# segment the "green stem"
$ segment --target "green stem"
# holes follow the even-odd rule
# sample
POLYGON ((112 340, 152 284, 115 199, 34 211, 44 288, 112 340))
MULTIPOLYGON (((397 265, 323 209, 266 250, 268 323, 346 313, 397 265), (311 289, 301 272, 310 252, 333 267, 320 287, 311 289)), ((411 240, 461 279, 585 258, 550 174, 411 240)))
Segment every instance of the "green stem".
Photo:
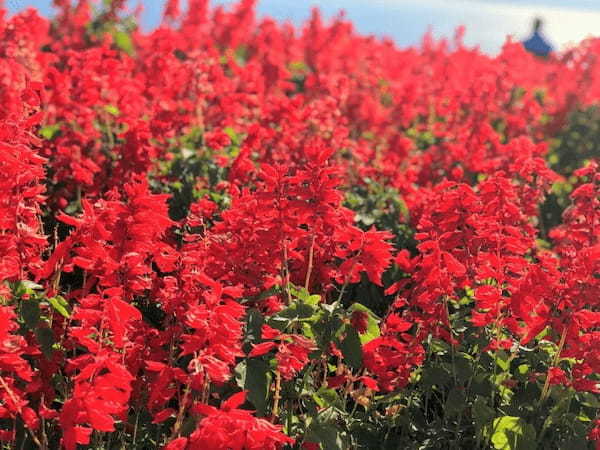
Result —
MULTIPOLYGON (((558 348, 554 356, 551 367, 556 367, 559 361, 561 352, 562 352, 566 339, 568 325, 564 326, 558 348)), ((545 380, 545 381, 540 398, 538 402, 538 406, 541 406, 548 396, 549 392, 550 382, 550 377, 548 373, 545 380)))

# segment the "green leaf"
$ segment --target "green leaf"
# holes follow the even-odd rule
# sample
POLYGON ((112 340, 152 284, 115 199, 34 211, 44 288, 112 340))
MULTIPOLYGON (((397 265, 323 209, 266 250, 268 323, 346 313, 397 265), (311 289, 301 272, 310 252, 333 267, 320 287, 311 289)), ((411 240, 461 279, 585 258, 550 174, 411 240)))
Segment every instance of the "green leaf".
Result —
POLYGON ((312 328, 316 343, 322 349, 326 348, 329 344, 342 330, 343 322, 339 316, 330 313, 324 310, 317 314, 312 324, 312 328))
POLYGON ((464 388, 453 388, 450 392, 447 398, 445 405, 445 412, 449 417, 455 416, 461 413, 465 409, 467 405, 466 400, 466 396, 464 388))
POLYGON ((302 325, 302 334, 306 337, 310 339, 314 340, 315 338, 311 324, 307 323, 308 322, 303 322, 302 325))
POLYGON ((48 301, 53 308, 59 313, 66 318, 69 318, 71 314, 69 304, 66 299, 61 296, 54 297, 48 298, 48 301))
MULTIPOLYGON (((313 317, 317 309, 316 305, 309 304, 301 299, 296 299, 286 308, 278 313, 269 320, 269 322, 273 322, 280 325, 270 325, 282 330, 283 330, 292 322, 308 319, 313 317)), ((315 297, 307 295, 306 298, 315 297)))
POLYGON ((432 353, 441 354, 447 353, 450 349, 450 345, 446 342, 440 339, 431 339, 430 345, 432 353))
POLYGON ((352 326, 345 326, 346 335, 340 344, 340 348, 347 364, 352 368, 358 370, 362 365, 363 354, 362 353, 362 346, 358 332, 352 326))
POLYGON ((35 329, 35 334, 40 345, 42 352, 49 360, 52 356, 52 349, 55 342, 54 337, 53 331, 49 328, 43 327, 39 327, 35 329))
POLYGON ((263 416, 267 415, 269 386, 271 381, 271 375, 269 371, 269 363, 259 358, 254 358, 243 361, 236 366, 235 373, 236 381, 239 387, 247 391, 247 399, 255 406, 257 416, 263 416))
POLYGON ((363 345, 375 339, 380 336, 379 319, 370 309, 363 305, 359 303, 353 303, 348 310, 351 313, 355 311, 365 312, 368 316, 368 322, 367 329, 365 333, 359 335, 360 340, 363 345))
POLYGON ((510 362, 508 354, 504 351, 500 350, 496 353, 495 357, 495 361, 498 366, 499 367, 504 371, 508 372, 510 368, 510 362))
POLYGON ((230 139, 234 145, 239 145, 239 144, 241 140, 233 128, 229 127, 225 127, 223 130, 224 133, 227 134, 230 139))
POLYGON ((14 288, 14 292, 16 296, 21 296, 25 294, 34 294, 36 290, 41 290, 44 288, 40 285, 35 283, 28 280, 22 280, 17 282, 14 288))
POLYGON ((492 378, 503 401, 505 405, 506 404, 510 403, 510 402, 514 395, 514 392, 508 386, 505 382, 511 378, 509 373, 501 373, 492 378))
POLYGON ((257 309, 252 308, 248 311, 247 315, 246 330, 246 338, 247 342, 252 343, 256 343, 260 342, 261 338, 262 331, 262 327, 265 322, 264 317, 257 309))
POLYGON ((60 131, 61 127, 60 123, 56 123, 58 124, 47 125, 41 128, 39 131, 40 136, 47 140, 52 140, 60 131))
POLYGON ((198 420, 196 417, 190 416, 186 418, 185 418, 181 426, 181 435, 184 436, 189 436, 196 429, 198 420))
POLYGON ((472 377, 473 373, 473 365, 471 356, 465 353, 459 352, 456 356, 454 364, 457 377, 460 382, 466 382, 472 377))
POLYGON ((570 391, 567 391, 567 395, 563 395, 558 401, 551 409, 549 414, 545 422, 544 426, 549 426, 552 424, 559 424, 565 421, 565 415, 568 413, 572 398, 574 394, 570 391))
POLYGON ((450 372, 444 368, 439 366, 425 366, 423 369, 422 378, 422 382, 428 389, 434 386, 441 387, 449 384, 452 380, 452 376, 450 372))
POLYGON ((474 375, 471 388, 474 393, 485 397, 490 396, 492 391, 496 389, 491 382, 489 373, 481 372, 474 375))
POLYGON ((341 450, 345 449, 344 441, 338 428, 334 424, 316 421, 313 421, 306 432, 305 442, 320 443, 323 450, 341 450))
POLYGON ((491 443, 496 450, 523 450, 535 448, 536 435, 535 430, 531 425, 526 423, 522 418, 513 416, 505 416, 494 419, 492 427, 493 431, 491 438, 491 443))
POLYGON ((288 287, 290 294, 294 297, 303 301, 306 301, 310 296, 310 294, 305 288, 301 287, 299 288, 293 285, 294 284, 289 284, 288 287))
POLYGON ((43 288, 43 286, 28 280, 23 280, 19 283, 22 285, 27 289, 34 290, 42 290, 43 288))
POLYGON ((473 403, 471 411, 472 411, 472 416, 475 423, 476 428, 479 434, 483 437, 488 437, 488 435, 484 432, 487 431, 487 425, 489 425, 494 417, 495 413, 494 409, 488 406, 486 398, 478 395, 473 403))
POLYGON ((321 295, 312 295, 304 288, 297 288, 291 284, 288 288, 289 288, 291 295, 301 301, 296 303, 307 305, 314 311, 318 306, 321 302, 321 295))
POLYGON ((518 373, 523 376, 527 374, 529 372, 530 368, 530 366, 526 364, 520 364, 517 368, 518 373))
POLYGON ((591 393, 587 392, 580 392, 576 394, 580 403, 584 406, 597 409, 600 409, 600 399, 595 395, 591 393))
POLYGON ((26 326, 30 329, 34 329, 37 325, 40 319, 40 313, 39 302, 34 299, 30 299, 21 301, 21 315, 26 326))
POLYGON ((108 104, 110 105, 104 105, 104 110, 110 114, 114 116, 118 116, 120 115, 120 111, 117 106, 108 104))
MULTIPOLYGON (((269 289, 260 293, 259 295, 252 298, 253 302, 258 302, 265 299, 269 297, 277 294, 281 292, 281 288, 279 286, 275 285, 269 289)), ((211 193, 211 196, 213 196, 213 200, 218 200, 214 197, 218 195, 217 193, 211 193)))
POLYGON ((333 389, 329 388, 324 385, 313 394, 313 398, 319 407, 324 408, 335 406, 334 407, 342 408, 343 406, 337 392, 333 389))
POLYGON ((129 34, 123 31, 118 30, 113 32, 113 41, 116 47, 125 52, 132 55, 134 49, 132 40, 129 34))
POLYGON ((247 368, 247 361, 249 360, 244 360, 239 363, 238 363, 234 369, 234 375, 236 382, 238 386, 239 387, 243 389, 244 387, 247 368))

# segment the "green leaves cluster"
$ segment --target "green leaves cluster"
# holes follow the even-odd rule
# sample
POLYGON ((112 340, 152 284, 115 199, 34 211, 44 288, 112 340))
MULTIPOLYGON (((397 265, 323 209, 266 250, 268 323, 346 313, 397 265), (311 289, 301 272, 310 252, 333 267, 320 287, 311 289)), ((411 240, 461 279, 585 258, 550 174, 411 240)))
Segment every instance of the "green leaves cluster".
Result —
MULTIPOLYGON (((307 366, 292 381, 281 381, 281 397, 279 419, 288 434, 299 437, 301 441, 319 443, 323 449, 340 450, 350 448, 357 448, 358 442, 354 432, 365 407, 359 406, 354 397, 360 388, 351 381, 362 374, 363 345, 380 335, 379 325, 380 319, 366 307, 357 303, 346 309, 339 300, 330 304, 324 303, 320 295, 312 295, 303 288, 289 286, 285 288, 275 288, 264 295, 272 295, 276 293, 292 298, 286 308, 274 315, 267 318, 256 309, 250 307, 246 319, 245 350, 250 351, 253 346, 261 342, 261 329, 265 324, 284 333, 300 335, 310 339, 316 344, 307 366), (366 332, 361 334, 349 322, 355 310, 367 314, 368 324, 366 332), (346 375, 349 380, 343 388, 331 389, 327 382, 328 378, 340 374, 346 375), (332 357, 328 352, 332 342, 341 350, 342 358, 332 357)), ((272 351, 260 357, 246 358, 236 366, 236 382, 239 387, 248 391, 247 398, 260 416, 272 416, 276 385, 277 362, 272 351)))
POLYGON ((551 142, 550 148, 546 158, 551 168, 564 178, 554 184, 541 209, 541 219, 543 226, 543 231, 548 231, 562 222, 562 213, 570 203, 569 196, 578 180, 573 174, 576 169, 584 166, 590 160, 596 158, 600 155, 600 108, 596 106, 592 106, 573 111, 569 116, 566 125, 551 142))
MULTIPOLYGON (((361 448, 454 449, 491 449, 514 450, 536 449, 593 448, 586 438, 590 423, 597 415, 598 398, 593 394, 578 392, 571 387, 551 386, 549 398, 543 400, 541 395, 545 378, 556 351, 556 345, 544 340, 543 332, 529 347, 516 346, 508 350, 490 350, 487 346, 494 337, 492 330, 467 327, 467 318, 450 304, 450 324, 458 343, 453 346, 442 340, 430 338, 426 343, 427 356, 424 365, 415 371, 410 384, 398 393, 380 399, 380 408, 394 406, 395 415, 381 415, 374 425, 376 436, 382 443, 379 447, 369 444, 361 448)), ((566 370, 575 362, 561 358, 560 365, 566 370)), ((462 303, 469 303, 470 296, 468 292, 462 303)))
POLYGON ((52 355, 52 351, 55 346, 60 345, 56 342, 52 327, 52 320, 55 315, 59 315, 69 319, 71 315, 71 309, 67 300, 63 297, 59 295, 52 297, 46 296, 42 286, 27 280, 11 283, 11 290, 13 295, 11 299, 4 299, 2 303, 12 302, 16 303, 17 320, 20 326, 19 333, 25 335, 29 332, 33 333, 36 337, 45 356, 50 359, 52 355))
POLYGON ((409 211, 404 201, 397 190, 367 177, 360 183, 349 187, 346 193, 345 206, 356 212, 355 220, 358 226, 366 230, 374 226, 378 229, 391 231, 394 235, 397 248, 405 248, 414 246, 412 229, 408 226, 409 220, 409 211))
MULTIPOLYGON (((215 151, 207 146, 204 139, 204 132, 201 128, 195 127, 187 134, 170 142, 170 159, 157 162, 158 169, 151 179, 152 186, 157 191, 172 194, 169 201, 170 209, 170 216, 175 220, 180 220, 186 217, 190 206, 193 202, 206 196, 223 210, 229 205, 230 199, 225 193, 216 189, 217 184, 227 179, 228 169, 217 164, 215 156, 215 151)), ((231 145, 219 151, 223 155, 233 158, 239 154, 241 139, 232 128, 225 129, 231 140, 231 145)))

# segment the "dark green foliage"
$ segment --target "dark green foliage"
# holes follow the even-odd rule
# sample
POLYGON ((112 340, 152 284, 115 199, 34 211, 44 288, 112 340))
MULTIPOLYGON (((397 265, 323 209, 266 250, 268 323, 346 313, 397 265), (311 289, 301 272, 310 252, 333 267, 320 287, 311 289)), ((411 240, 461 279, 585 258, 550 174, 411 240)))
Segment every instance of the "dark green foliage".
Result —
POLYGON ((551 168, 565 179, 556 183, 541 209, 542 232, 546 233, 552 228, 561 223, 562 212, 569 206, 569 195, 577 181, 573 174, 576 169, 584 166, 587 160, 600 157, 600 107, 592 106, 585 109, 576 110, 570 114, 566 125, 552 142, 547 160, 551 168))
MULTIPOLYGON (((169 202, 171 219, 180 220, 186 217, 190 206, 193 202, 206 196, 224 209, 229 203, 229 199, 226 194, 215 189, 219 182, 226 180, 227 176, 227 169, 218 165, 215 160, 215 152, 205 145, 202 129, 194 128, 190 133, 172 142, 170 152, 172 156, 170 160, 158 162, 159 171, 152 178, 152 185, 155 191, 172 194, 169 202)), ((228 133, 233 143, 221 152, 231 157, 236 156, 239 151, 239 141, 233 130, 228 129, 228 133)))

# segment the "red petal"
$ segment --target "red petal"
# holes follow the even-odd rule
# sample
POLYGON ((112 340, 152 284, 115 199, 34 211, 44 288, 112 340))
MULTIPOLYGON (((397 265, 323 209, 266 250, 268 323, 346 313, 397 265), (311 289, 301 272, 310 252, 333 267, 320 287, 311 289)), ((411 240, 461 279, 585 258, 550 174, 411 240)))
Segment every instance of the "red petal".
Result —
POLYGON ((157 424, 162 422, 173 416, 176 412, 173 408, 167 408, 155 414, 152 421, 153 424, 157 424))
POLYGON ((166 445, 165 450, 183 450, 185 449, 187 445, 188 439, 184 437, 180 437, 170 442, 166 445))
POLYGON ((259 344, 255 345, 251 351, 248 356, 251 357, 256 357, 261 356, 267 353, 271 350, 276 346, 276 343, 272 342, 266 342, 259 344))
POLYGON ((94 409, 88 408, 87 411, 90 424, 95 430, 102 431, 110 432, 115 430, 114 423, 114 419, 110 415, 101 412, 94 409))
POLYGON ((372 378, 367 376, 363 376, 358 379, 365 385, 365 386, 375 391, 379 391, 377 381, 372 378))
POLYGON ((447 252, 443 252, 444 261, 449 272, 453 275, 459 277, 464 276, 466 272, 465 266, 458 261, 454 256, 447 252))
POLYGON ((222 404, 222 408, 223 410, 227 410, 234 409, 240 406, 246 401, 246 397, 247 393, 246 391, 242 391, 240 392, 235 394, 230 397, 222 404))
POLYGON ((335 389, 343 385, 347 380, 347 376, 343 375, 339 375, 341 376, 333 376, 328 378, 327 381, 327 386, 332 389, 335 389))

